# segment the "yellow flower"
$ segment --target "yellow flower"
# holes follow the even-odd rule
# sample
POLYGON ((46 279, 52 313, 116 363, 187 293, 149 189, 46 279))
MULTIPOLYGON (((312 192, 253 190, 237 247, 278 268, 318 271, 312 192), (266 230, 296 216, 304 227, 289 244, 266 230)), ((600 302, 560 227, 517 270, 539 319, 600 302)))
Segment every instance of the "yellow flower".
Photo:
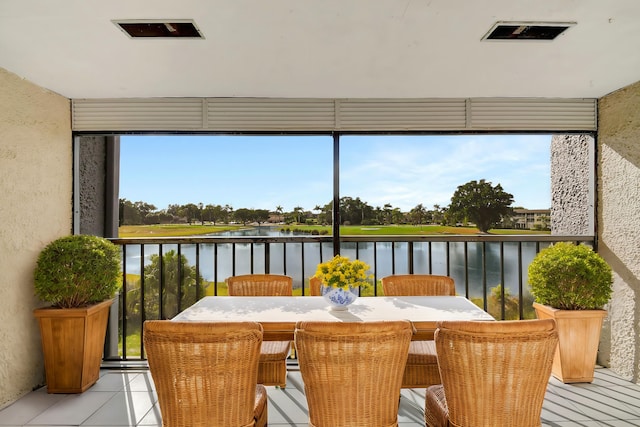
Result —
POLYGON ((346 289, 350 286, 354 287, 361 286, 369 286, 367 279, 373 278, 373 275, 367 275, 366 271, 370 268, 369 265, 359 260, 350 261, 348 257, 337 255, 332 260, 319 264, 314 276, 320 279, 325 286, 338 287, 346 289))

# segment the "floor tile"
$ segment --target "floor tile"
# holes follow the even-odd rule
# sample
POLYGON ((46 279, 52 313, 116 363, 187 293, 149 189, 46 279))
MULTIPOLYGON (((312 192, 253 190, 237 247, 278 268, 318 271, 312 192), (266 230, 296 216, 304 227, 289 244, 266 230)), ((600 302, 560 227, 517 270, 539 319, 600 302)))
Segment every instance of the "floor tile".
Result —
MULTIPOLYGON (((44 388, 32 392, 0 411, 0 427, 79 427, 117 427, 128 426, 161 427, 161 420, 155 388, 149 370, 135 368, 137 370, 103 370, 101 377, 94 386, 84 393, 75 395, 48 394, 44 388)), ((546 427, 607 427, 640 426, 640 386, 620 378, 607 369, 597 369, 593 384, 564 384, 556 379, 550 378, 542 413, 542 425, 546 427)), ((308 423, 308 412, 303 383, 297 365, 290 363, 286 388, 267 387, 269 411, 269 426, 274 427, 306 427, 308 423)), ((402 389, 398 417, 399 427, 424 426, 424 403, 425 389, 402 389)))
POLYGON ((48 408, 25 425, 51 425, 60 426, 71 425, 76 426, 80 425, 88 418, 97 411, 114 396, 115 392, 88 392, 90 391, 81 394, 65 395, 65 398, 48 408))
POLYGON ((126 392, 122 391, 117 393, 104 405, 96 411, 81 424, 84 426, 135 426, 143 419, 156 403, 153 392, 149 391, 139 392, 134 391, 130 392, 126 392))
POLYGON ((26 395, 12 404, 0 411, 0 426, 21 426, 25 425, 31 420, 61 400, 65 399, 66 395, 58 394, 48 394, 45 388, 41 388, 26 395))

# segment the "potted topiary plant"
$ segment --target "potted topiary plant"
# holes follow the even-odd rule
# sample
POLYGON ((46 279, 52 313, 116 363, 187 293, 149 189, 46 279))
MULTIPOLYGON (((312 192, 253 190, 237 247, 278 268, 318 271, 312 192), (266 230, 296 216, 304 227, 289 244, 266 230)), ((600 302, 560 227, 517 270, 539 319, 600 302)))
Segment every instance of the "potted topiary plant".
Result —
POLYGON ((50 303, 51 307, 34 309, 34 315, 38 319, 41 332, 47 388, 48 393, 82 393, 98 380, 106 332, 109 309, 121 284, 121 258, 119 248, 104 238, 87 235, 72 235, 57 239, 46 246, 39 255, 34 273, 35 294, 42 300, 50 303))
POLYGON ((602 257, 589 246, 567 242, 558 242, 539 252, 530 264, 528 271, 528 279, 531 290, 537 301, 533 303, 538 319, 552 318, 556 321, 559 337, 558 349, 555 355, 552 374, 565 383, 592 382, 593 378, 602 323, 607 312, 602 308, 611 298, 613 277, 611 268, 602 257))

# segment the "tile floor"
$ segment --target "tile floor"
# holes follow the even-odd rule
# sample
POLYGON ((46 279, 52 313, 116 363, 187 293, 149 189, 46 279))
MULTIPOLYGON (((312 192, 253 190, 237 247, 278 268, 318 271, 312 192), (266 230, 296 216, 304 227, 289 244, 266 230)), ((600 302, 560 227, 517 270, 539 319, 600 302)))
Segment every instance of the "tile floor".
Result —
MULTIPOLYGON (((143 369, 131 370, 103 370, 100 380, 87 392, 76 395, 47 394, 44 388, 32 392, 0 411, 0 426, 27 426, 54 427, 83 426, 104 427, 127 426, 161 426, 160 415, 150 371, 143 369)), ((542 426, 558 427, 579 426, 591 427, 602 426, 640 426, 640 386, 621 379, 607 369, 598 368, 593 384, 566 385, 552 378, 549 383, 542 414, 542 426)), ((269 404, 269 426, 307 426, 307 407, 299 371, 296 365, 290 365, 287 387, 283 389, 268 386, 269 404)), ((403 389, 399 413, 399 427, 424 426, 423 415, 424 389, 403 389)))

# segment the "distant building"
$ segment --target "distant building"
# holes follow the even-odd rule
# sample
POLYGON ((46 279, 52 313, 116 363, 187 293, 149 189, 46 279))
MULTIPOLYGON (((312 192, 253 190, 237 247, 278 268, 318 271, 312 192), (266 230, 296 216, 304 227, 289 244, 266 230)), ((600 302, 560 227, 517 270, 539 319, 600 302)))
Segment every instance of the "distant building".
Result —
POLYGON ((513 224, 513 228, 520 229, 550 229, 550 209, 540 209, 536 210, 522 209, 514 209, 513 224))

